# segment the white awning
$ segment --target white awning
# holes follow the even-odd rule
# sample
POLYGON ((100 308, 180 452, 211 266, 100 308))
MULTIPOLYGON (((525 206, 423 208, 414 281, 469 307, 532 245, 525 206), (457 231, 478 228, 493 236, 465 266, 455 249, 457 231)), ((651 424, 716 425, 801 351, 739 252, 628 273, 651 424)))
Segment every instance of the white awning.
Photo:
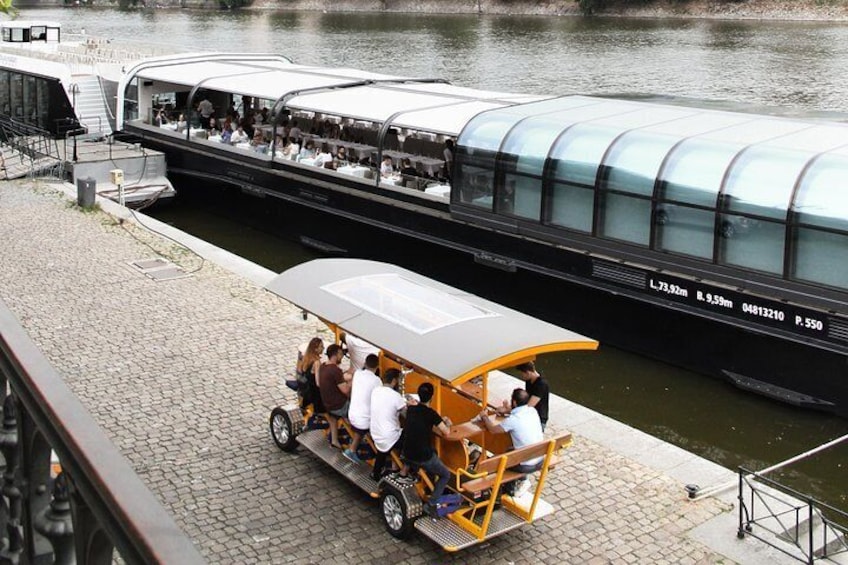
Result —
POLYGON ((598 344, 592 339, 537 319, 391 264, 355 259, 317 259, 288 269, 266 285, 267 289, 322 319, 366 340, 390 354, 445 380, 459 382, 492 368, 508 366, 516 360, 547 352, 571 350, 594 350, 598 344))
POLYGON ((484 101, 466 101, 443 107, 436 111, 430 110, 422 110, 405 113, 397 117, 393 122, 394 126, 454 136, 459 134, 467 122, 482 112, 505 106, 504 104, 484 101))

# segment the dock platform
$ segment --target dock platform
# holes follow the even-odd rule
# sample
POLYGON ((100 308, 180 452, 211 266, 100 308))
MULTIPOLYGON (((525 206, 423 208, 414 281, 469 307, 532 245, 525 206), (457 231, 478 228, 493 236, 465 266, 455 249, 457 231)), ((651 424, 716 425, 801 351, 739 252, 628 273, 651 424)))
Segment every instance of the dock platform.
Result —
MULTIPOLYGON (((291 374, 298 345, 317 334, 329 339, 326 327, 261 288, 273 273, 154 220, 105 201, 98 211, 85 213, 68 203, 72 185, 21 180, 0 182, 0 295, 53 365, 210 563, 380 563, 649 563, 653 564, 788 563, 790 559, 756 540, 736 538, 735 490, 691 502, 683 489, 686 483, 709 485, 735 478, 735 473, 566 400, 551 397, 550 432, 572 431, 575 441, 548 478, 544 496, 555 512, 531 527, 517 529, 471 550, 448 555, 420 534, 403 543, 385 533, 377 503, 305 450, 287 454, 278 450, 268 433, 268 416, 272 407, 295 400, 282 381, 291 374), (141 267, 165 264, 181 276, 155 276, 141 267)), ((491 395, 510 390, 516 383, 506 376, 496 380, 491 395)))

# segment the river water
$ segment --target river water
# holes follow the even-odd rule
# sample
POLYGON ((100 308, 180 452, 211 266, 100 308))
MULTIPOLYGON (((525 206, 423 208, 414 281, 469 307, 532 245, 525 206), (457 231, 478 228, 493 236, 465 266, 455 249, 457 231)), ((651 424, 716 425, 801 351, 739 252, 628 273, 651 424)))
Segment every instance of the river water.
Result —
MULTIPOLYGON (((785 115, 848 112, 848 24, 777 22, 550 17, 462 16, 296 12, 241 12, 92 9, 22 10, 21 18, 60 20, 67 31, 174 45, 176 49, 273 52, 286 55, 298 63, 352 67, 408 76, 445 78, 457 85, 515 92, 679 96, 716 101, 725 108, 740 105, 757 110, 779 106, 785 115)), ((546 357, 540 365, 557 393, 726 466, 760 469, 848 433, 848 421, 788 407, 736 390, 724 383, 603 346, 599 353, 546 357)), ((314 256, 290 240, 252 228, 247 218, 232 218, 228 209, 211 202, 182 202, 156 212, 159 218, 277 271, 314 256)), ((848 508, 848 442, 772 475, 837 507, 848 508)))

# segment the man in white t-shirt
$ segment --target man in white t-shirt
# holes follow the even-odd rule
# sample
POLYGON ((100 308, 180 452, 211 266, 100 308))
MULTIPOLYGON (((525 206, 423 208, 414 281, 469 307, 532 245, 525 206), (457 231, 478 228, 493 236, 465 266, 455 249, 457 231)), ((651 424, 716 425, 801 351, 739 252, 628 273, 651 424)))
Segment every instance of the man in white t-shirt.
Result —
POLYGON ((380 387, 381 383, 380 379, 375 375, 379 365, 379 356, 370 353, 365 360, 364 367, 356 371, 353 376, 348 415, 348 419, 353 428, 354 436, 350 446, 342 453, 350 460, 357 463, 361 462, 357 454, 357 450, 362 438, 369 432, 371 419, 371 398, 373 390, 380 387))
POLYGON ((407 403, 396 390, 400 376, 400 371, 396 369, 388 369, 382 377, 382 386, 375 388, 371 395, 371 409, 370 432, 377 450, 372 476, 377 481, 381 480, 386 461, 392 450, 400 451, 402 444, 402 429, 399 418, 406 412, 407 403))
POLYGON ((342 334, 339 339, 345 344, 350 362, 347 372, 352 373, 364 367, 367 356, 372 354, 379 355, 380 351, 377 347, 362 339, 350 334, 342 334))

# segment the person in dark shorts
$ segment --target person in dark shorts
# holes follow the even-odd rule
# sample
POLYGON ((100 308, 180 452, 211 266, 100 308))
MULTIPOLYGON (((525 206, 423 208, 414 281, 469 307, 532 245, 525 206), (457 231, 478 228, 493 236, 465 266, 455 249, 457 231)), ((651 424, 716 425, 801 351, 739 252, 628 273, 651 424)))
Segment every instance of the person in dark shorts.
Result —
POLYGON ((447 438, 449 434, 450 419, 442 417, 428 405, 434 394, 434 385, 425 382, 418 387, 419 402, 407 407, 407 415, 404 429, 403 456, 407 465, 401 473, 402 478, 406 476, 407 467, 423 469, 432 476, 438 476, 434 488, 425 509, 430 516, 436 516, 436 500, 442 495, 450 477, 450 471, 439 458, 433 447, 433 438, 434 434, 447 438))

